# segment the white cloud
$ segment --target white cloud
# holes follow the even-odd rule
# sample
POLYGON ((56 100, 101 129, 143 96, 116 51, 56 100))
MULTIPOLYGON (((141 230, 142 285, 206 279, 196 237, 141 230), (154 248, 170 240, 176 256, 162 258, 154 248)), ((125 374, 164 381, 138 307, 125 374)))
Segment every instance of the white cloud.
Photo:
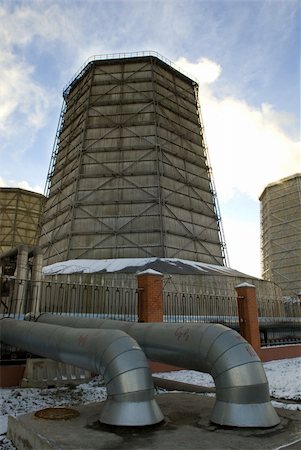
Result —
POLYGON ((45 126, 51 107, 57 104, 59 94, 47 85, 43 86, 36 78, 36 67, 25 57, 30 45, 35 45, 35 51, 50 57, 52 53, 57 55, 60 48, 51 45, 61 42, 67 49, 76 48, 79 41, 80 29, 77 25, 77 16, 71 12, 70 8, 63 12, 59 5, 34 1, 32 4, 13 4, 11 8, 0 5, 0 132, 4 139, 21 136, 23 151, 31 145, 37 130, 45 126))
POLYGON ((301 170, 300 142, 296 142, 283 130, 289 119, 287 115, 275 111, 272 106, 264 103, 258 108, 252 106, 242 99, 231 97, 220 98, 215 95, 210 84, 216 80, 221 75, 221 67, 213 61, 204 58, 196 63, 189 63, 183 57, 175 63, 200 80, 200 100, 208 147, 219 198, 226 200, 234 196, 237 191, 246 194, 253 199, 257 199, 264 187, 271 182, 301 170))
POLYGON ((35 192, 39 193, 43 193, 43 189, 42 187, 38 185, 32 186, 26 181, 19 181, 19 182, 15 180, 6 180, 1 177, 0 178, 0 187, 10 187, 19 188, 35 192))
POLYGON ((11 14, 5 9, 0 7, 0 124, 0 131, 3 149, 12 144, 16 139, 16 146, 15 150, 16 154, 24 151, 32 144, 36 131, 45 125, 49 109, 52 102, 52 93, 43 88, 34 78, 35 72, 35 68, 22 57, 18 50, 32 40, 34 35, 34 29, 29 22, 28 27, 22 21, 18 23, 21 14, 19 9, 15 14, 11 14))
MULTIPOLYGON (((300 143, 296 142, 284 131, 291 119, 288 114, 276 111, 273 106, 266 103, 257 108, 251 105, 247 101, 231 96, 217 96, 214 91, 214 83, 221 75, 221 67, 213 61, 203 58, 196 63, 189 63, 183 57, 175 63, 200 81, 200 99, 206 136, 219 200, 223 206, 222 213, 223 226, 229 255, 230 266, 251 275, 260 276, 260 231, 258 198, 266 184, 301 170, 300 143), (258 214, 253 217, 236 214, 233 219, 233 199, 238 199, 243 202, 247 195, 252 204, 258 206, 258 214)), ((238 208, 240 203, 234 203, 238 208)))
POLYGON ((33 67, 20 61, 14 56, 10 54, 5 54, 0 60, 1 79, 0 102, 0 130, 4 135, 20 134, 20 127, 25 128, 31 127, 33 131, 43 126, 46 119, 46 114, 50 101, 46 92, 41 86, 32 79, 33 67), (15 118, 15 123, 13 123, 13 116, 17 111, 19 119, 15 118))
POLYGON ((238 218, 233 219, 229 214, 225 213, 222 218, 223 220, 223 227, 226 239, 228 255, 230 262, 230 266, 252 276, 261 277, 260 268, 260 233, 259 226, 260 228, 258 217, 254 217, 252 221, 243 217, 243 215, 238 218))
POLYGON ((188 74, 195 75, 198 80, 200 84, 208 84, 212 83, 218 79, 221 73, 221 66, 215 62, 207 58, 200 58, 197 63, 189 63, 185 57, 180 57, 176 62, 177 66, 184 68, 188 74))
POLYGON ((18 46, 23 47, 31 43, 33 39, 42 38, 49 42, 57 41, 64 42, 69 41, 70 43, 77 41, 76 16, 76 4, 71 8, 65 8, 57 4, 52 4, 48 2, 32 1, 33 2, 16 4, 11 8, 0 7, 1 38, 3 47, 18 46))

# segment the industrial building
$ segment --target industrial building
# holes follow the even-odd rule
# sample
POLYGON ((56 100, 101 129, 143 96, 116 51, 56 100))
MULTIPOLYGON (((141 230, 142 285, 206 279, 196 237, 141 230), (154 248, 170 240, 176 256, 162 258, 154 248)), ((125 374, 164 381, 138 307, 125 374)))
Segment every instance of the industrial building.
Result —
MULTIPOLYGON (((64 90, 62 107, 50 163, 45 192, 46 198, 32 192, 32 199, 25 199, 20 193, 4 204, 2 241, 7 244, 0 255, 0 314, 22 318, 27 314, 46 312, 100 315, 106 318, 138 321, 143 302, 142 293, 148 291, 138 283, 147 273, 160 295, 163 317, 166 322, 215 322, 238 328, 236 287, 243 284, 256 289, 258 310, 264 323, 261 333, 265 342, 275 339, 274 324, 267 330, 266 318, 293 318, 292 310, 285 308, 280 287, 273 282, 257 279, 229 267, 218 204, 205 139, 198 98, 198 84, 159 54, 143 54, 94 57, 81 68, 64 90)), ((297 339, 290 320, 282 326, 276 337, 297 339)))
POLYGON ((272 281, 281 287, 284 296, 291 297, 296 297, 301 291, 301 174, 299 173, 267 185, 260 197, 261 207, 261 239, 262 273, 263 279, 272 281))
POLYGON ((64 91, 64 100, 49 170, 40 245, 44 251, 44 265, 72 259, 157 258, 179 258, 222 266, 227 264, 226 252, 217 200, 207 153, 198 101, 198 86, 196 82, 175 68, 158 55, 146 54, 131 56, 92 59, 75 76, 64 91))
POLYGON ((42 194, 18 188, 0 187, 0 255, 12 249, 21 245, 36 246, 39 238, 39 229, 38 227, 41 216, 43 205, 45 198, 42 194))

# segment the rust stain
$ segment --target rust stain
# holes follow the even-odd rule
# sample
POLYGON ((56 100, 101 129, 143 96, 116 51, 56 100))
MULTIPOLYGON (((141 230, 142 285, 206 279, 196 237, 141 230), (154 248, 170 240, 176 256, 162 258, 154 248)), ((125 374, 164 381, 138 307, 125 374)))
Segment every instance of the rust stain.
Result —
POLYGON ((78 338, 79 344, 80 346, 84 346, 86 342, 87 338, 87 335, 80 335, 79 340, 78 338))

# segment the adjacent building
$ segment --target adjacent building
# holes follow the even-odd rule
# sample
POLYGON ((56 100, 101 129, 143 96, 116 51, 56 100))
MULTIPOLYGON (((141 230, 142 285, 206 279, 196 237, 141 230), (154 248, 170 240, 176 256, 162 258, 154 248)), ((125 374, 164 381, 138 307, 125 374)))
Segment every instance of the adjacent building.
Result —
POLYGON ((265 280, 273 281, 282 288, 283 296, 296 297, 301 291, 301 173, 296 174, 267 185, 260 197, 261 207, 261 244, 262 266, 262 275, 265 280))
POLYGON ((21 245, 36 246, 39 239, 39 224, 42 212, 43 205, 45 198, 42 194, 18 188, 0 187, 0 255, 11 250, 13 248, 21 245))

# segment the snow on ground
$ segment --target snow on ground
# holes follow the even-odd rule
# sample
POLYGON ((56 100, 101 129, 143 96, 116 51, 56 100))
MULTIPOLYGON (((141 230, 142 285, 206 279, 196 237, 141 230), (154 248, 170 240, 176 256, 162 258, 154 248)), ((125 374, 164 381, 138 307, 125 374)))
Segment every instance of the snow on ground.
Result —
MULTIPOLYGON (((105 400, 106 396, 106 390, 101 377, 96 377, 88 383, 82 384, 78 386, 72 386, 60 388, 45 389, 27 388, 20 388, 4 389, 0 390, 0 448, 4 450, 14 450, 15 448, 10 441, 6 438, 7 422, 8 415, 14 416, 36 411, 48 407, 63 406, 81 404, 105 400)), ((301 358, 296 358, 263 363, 269 383, 271 397, 278 400, 272 402, 274 406, 301 411, 301 358), (285 403, 280 401, 285 399, 285 403), (291 404, 289 400, 293 401, 291 404)), ((153 374, 154 376, 207 387, 214 387, 214 383, 212 377, 208 374, 190 370, 177 371, 153 374)), ((159 389, 158 395, 165 390, 159 389)))
MULTIPOLYGON (((269 383, 270 394, 273 398, 296 401, 301 400, 301 358, 296 358, 292 359, 287 359, 268 362, 263 364, 269 383)), ((210 374, 189 370, 180 370, 182 371, 161 373, 153 375, 166 379, 175 380, 186 383, 210 387, 214 387, 214 381, 210 374)), ((297 405, 292 405, 286 404, 284 407, 301 410, 301 404, 297 405)))
POLYGON ((106 399, 106 389, 100 376, 96 377, 88 383, 82 384, 78 386, 71 385, 66 387, 46 389, 28 388, 23 388, 1 389, 0 392, 0 450, 14 450, 15 448, 12 444, 6 437, 8 415, 15 416, 32 412, 48 407, 68 406, 102 401, 106 399))
MULTIPOLYGON (((301 400, 301 358, 293 358, 295 359, 290 359, 274 361, 270 362, 264 364, 266 375, 269 381, 270 395, 275 398, 290 399, 297 400, 301 400)), ((301 406, 299 405, 299 410, 301 410, 301 406)))
POLYGON ((215 385, 212 376, 209 374, 196 371, 192 370, 182 370, 174 372, 163 372, 152 374, 157 377, 170 380, 174 380, 185 383, 209 387, 214 387, 215 385))

